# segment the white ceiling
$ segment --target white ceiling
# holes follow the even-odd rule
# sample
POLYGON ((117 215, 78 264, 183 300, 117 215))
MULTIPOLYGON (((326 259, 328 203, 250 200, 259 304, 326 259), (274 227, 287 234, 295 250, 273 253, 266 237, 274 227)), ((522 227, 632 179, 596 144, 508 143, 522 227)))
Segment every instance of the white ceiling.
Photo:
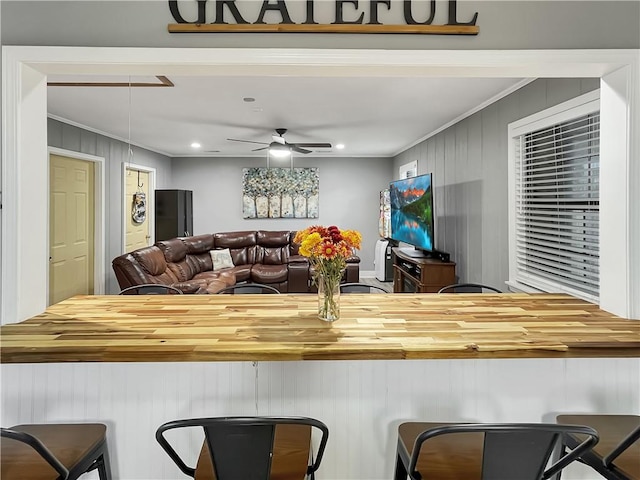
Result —
MULTIPOLYGON (((171 156, 265 156, 265 151, 251 152, 262 145, 227 141, 228 137, 256 142, 270 142, 275 128, 287 128, 286 140, 293 143, 327 142, 334 146, 330 149, 315 149, 312 155, 333 156, 393 156, 445 125, 519 84, 523 79, 506 78, 328 77, 250 76, 170 76, 175 87, 89 87, 49 86, 48 91, 48 111, 51 116, 66 120, 155 151, 171 156), (192 142, 201 142, 201 150, 195 150, 190 147, 192 142), (334 147, 339 142, 346 146, 341 152, 334 147), (244 102, 245 97, 255 98, 255 102, 244 102)), ((160 82, 153 77, 93 76, 76 76, 49 75, 48 82, 160 82)))

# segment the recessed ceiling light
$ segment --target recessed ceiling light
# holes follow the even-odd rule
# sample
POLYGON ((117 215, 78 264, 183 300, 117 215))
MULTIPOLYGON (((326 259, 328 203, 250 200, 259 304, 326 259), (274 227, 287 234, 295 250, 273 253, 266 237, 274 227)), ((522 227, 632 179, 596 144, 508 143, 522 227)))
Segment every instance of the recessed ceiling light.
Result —
POLYGON ((245 97, 244 96, 243 101, 249 103, 251 102, 255 102, 255 98, 251 97, 245 97))
POLYGON ((197 142, 193 142, 191 145, 192 148, 197 149, 201 148, 201 144, 197 142))
POLYGON ((337 144, 336 145, 336 149, 340 150, 345 148, 345 145, 341 143, 337 144))

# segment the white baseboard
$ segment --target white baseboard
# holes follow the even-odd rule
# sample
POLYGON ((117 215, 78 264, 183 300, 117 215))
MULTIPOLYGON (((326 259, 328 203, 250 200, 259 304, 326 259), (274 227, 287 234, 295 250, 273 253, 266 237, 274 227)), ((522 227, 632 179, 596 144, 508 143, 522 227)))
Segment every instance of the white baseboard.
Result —
POLYGON ((375 271, 360 271, 360 278, 375 278, 375 271))

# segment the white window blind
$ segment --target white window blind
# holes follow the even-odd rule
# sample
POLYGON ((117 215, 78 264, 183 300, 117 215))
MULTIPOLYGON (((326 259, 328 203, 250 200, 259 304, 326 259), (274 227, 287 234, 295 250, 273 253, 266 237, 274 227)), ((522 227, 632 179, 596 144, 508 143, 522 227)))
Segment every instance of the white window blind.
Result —
POLYGON ((594 301, 599 297, 599 112, 593 112, 520 134, 513 138, 515 145, 515 190, 515 222, 512 258, 515 258, 516 281, 544 291, 563 291, 594 301))

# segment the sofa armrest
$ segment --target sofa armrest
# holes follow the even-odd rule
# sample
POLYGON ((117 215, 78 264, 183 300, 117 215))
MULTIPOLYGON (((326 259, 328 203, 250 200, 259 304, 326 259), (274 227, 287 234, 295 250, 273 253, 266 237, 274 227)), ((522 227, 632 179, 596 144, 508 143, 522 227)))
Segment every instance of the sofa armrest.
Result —
POLYGON ((346 259, 346 270, 344 278, 346 283, 357 283, 360 281, 359 276, 359 267, 360 259, 357 255, 353 255, 346 259))
POLYGON ((186 282, 179 282, 171 284, 171 286, 175 287, 182 291, 185 294, 190 294, 199 293, 201 286, 199 283, 184 281, 186 282))
POLYGON ((295 264, 302 263, 308 265, 309 261, 307 257, 300 255, 290 255, 288 263, 291 264, 295 264))
POLYGON ((287 266, 288 270, 287 287, 287 292, 292 293, 308 293, 309 289, 309 262, 305 257, 301 257, 306 261, 289 262, 287 266))

